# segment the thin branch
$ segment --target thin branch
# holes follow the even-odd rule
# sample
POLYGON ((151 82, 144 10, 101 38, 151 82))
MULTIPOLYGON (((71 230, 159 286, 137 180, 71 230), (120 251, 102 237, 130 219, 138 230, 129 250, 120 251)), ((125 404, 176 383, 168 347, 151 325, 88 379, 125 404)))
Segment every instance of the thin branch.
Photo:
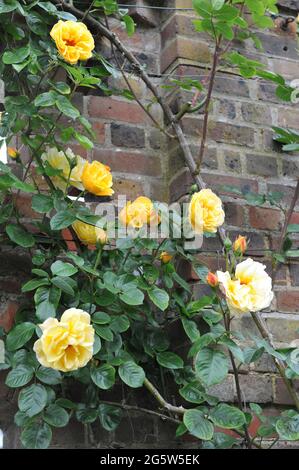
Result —
POLYGON ((144 384, 145 388, 150 392, 159 403, 161 406, 167 410, 176 414, 184 414, 187 410, 183 407, 178 407, 170 404, 164 399, 160 393, 150 381, 146 378, 145 377, 144 384))
POLYGON ((209 84, 205 103, 204 116, 203 125, 202 136, 198 159, 197 163, 196 172, 199 174, 204 155, 207 137, 208 130, 208 126, 210 107, 213 89, 214 87, 217 68, 218 63, 219 59, 219 50, 220 40, 216 42, 213 58, 212 66, 211 70, 209 84))
POLYGON ((278 244, 278 252, 281 253, 283 249, 283 245, 289 223, 295 207, 297 201, 299 197, 299 180, 298 178, 297 183, 291 203, 285 218, 284 224, 280 237, 278 244))
POLYGON ((149 414, 162 419, 165 420, 172 422, 178 425, 181 424, 181 421, 172 417, 163 414, 155 411, 143 408, 136 406, 116 402, 108 401, 102 401, 101 399, 101 403, 110 405, 122 408, 128 411, 134 411, 142 413, 149 414))

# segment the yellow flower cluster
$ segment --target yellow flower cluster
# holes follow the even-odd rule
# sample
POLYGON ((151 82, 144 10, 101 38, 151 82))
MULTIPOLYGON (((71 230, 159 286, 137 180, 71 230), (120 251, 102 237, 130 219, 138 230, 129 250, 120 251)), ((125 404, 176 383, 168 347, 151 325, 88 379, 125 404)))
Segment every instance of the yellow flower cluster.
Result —
POLYGON ((153 202, 149 198, 141 196, 136 199, 133 202, 129 201, 126 205, 121 211, 119 215, 119 219, 123 225, 134 228, 139 229, 145 225, 149 225, 154 226, 160 224, 160 218, 156 210, 155 210, 153 202))
POLYGON ((101 228, 76 220, 72 225, 72 226, 81 242, 86 245, 94 245, 98 242, 103 245, 107 242, 107 235, 105 231, 101 228))
POLYGON ((92 357, 94 340, 94 330, 90 323, 90 315, 86 312, 79 309, 72 308, 65 311, 61 317, 60 322, 55 318, 48 318, 40 327, 42 331, 42 335, 35 343, 33 348, 36 354, 38 360, 43 366, 65 372, 73 371, 85 366, 89 362, 92 357))
POLYGON ((191 199, 189 207, 189 220, 193 228, 196 233, 204 233, 202 232, 216 233, 218 227, 224 223, 224 218, 225 216, 220 198, 209 189, 202 189, 201 191, 194 193, 191 199))
POLYGON ((92 56, 92 52, 95 46, 93 37, 85 24, 78 22, 67 20, 69 21, 63 21, 59 20, 53 27, 50 33, 51 36, 54 40, 60 56, 67 62, 71 64, 76 64, 80 60, 85 61, 92 56))
POLYGON ((82 175, 84 167, 86 162, 81 156, 77 155, 75 156, 71 149, 68 148, 65 152, 63 151, 59 151, 56 147, 52 147, 47 149, 41 156, 42 162, 45 163, 47 162, 52 168, 56 170, 60 170, 60 175, 54 176, 51 177, 53 184, 57 187, 64 191, 66 188, 68 183, 73 186, 80 190, 84 189, 82 182, 82 175))
POLYGON ((80 190, 86 190, 98 196, 111 196, 114 192, 112 188, 113 182, 112 175, 109 167, 97 161, 90 163, 78 155, 75 156, 71 149, 68 149, 64 152, 59 150, 55 147, 49 148, 41 156, 43 163, 48 163, 53 169, 60 170, 60 175, 51 177, 53 184, 64 191, 68 183, 80 190))
POLYGON ((232 278, 229 272, 225 272, 217 271, 217 277, 220 284, 220 287, 226 297, 227 302, 231 312, 236 314, 254 312, 261 310, 269 306, 273 298, 272 281, 270 277, 265 271, 266 266, 249 258, 236 266, 234 279, 232 278))

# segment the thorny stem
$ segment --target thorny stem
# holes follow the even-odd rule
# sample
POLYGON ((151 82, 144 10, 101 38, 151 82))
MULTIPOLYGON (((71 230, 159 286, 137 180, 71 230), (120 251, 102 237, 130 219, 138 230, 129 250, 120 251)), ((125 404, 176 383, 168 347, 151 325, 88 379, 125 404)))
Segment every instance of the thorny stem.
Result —
MULTIPOLYGON (((243 409, 242 396, 239 378, 239 372, 235 362, 234 357, 231 351, 229 349, 228 351, 233 370, 234 378, 236 387, 238 403, 239 408, 243 413, 243 409)), ((227 333, 230 334, 230 320, 231 322, 229 311, 225 311, 220 301, 220 305, 223 313, 224 323, 227 333)), ((248 449, 251 449, 251 440, 248 429, 246 424, 243 425, 245 439, 246 443, 248 449)))
MULTIPOLYGON (((197 171, 197 167, 187 140, 183 132, 180 124, 175 120, 175 116, 168 105, 161 96, 158 90, 149 77, 138 60, 122 43, 115 33, 110 31, 100 22, 95 19, 90 15, 86 15, 85 21, 90 27, 96 30, 110 41, 132 65, 135 70, 135 73, 139 75, 148 88, 152 93, 163 110, 165 117, 176 133, 179 142, 184 156, 185 161, 195 182, 200 189, 204 189, 206 186, 201 176, 197 171)), ((264 326, 262 321, 257 314, 254 319, 260 332, 265 334, 264 338, 271 342, 270 334, 264 326)), ((63 4, 65 10, 70 12, 82 19, 85 13, 71 5, 63 4)), ((288 391, 292 390, 291 395, 294 399, 296 395, 297 408, 299 409, 299 400, 291 382, 289 382, 290 388, 288 386, 288 391)), ((223 245, 226 237, 224 230, 220 228, 218 234, 223 245)), ((284 368, 286 367, 282 366, 280 372, 283 378, 285 377, 284 368)), ((52 0, 58 7, 61 3, 60 0, 52 0)))
POLYGON ((216 42, 214 53, 208 89, 205 103, 204 114, 203 126, 201 143, 200 148, 199 155, 196 168, 196 173, 199 174, 202 162, 204 155, 207 137, 208 130, 208 126, 210 107, 213 89, 214 87, 217 68, 219 57, 220 44, 220 40, 216 42))

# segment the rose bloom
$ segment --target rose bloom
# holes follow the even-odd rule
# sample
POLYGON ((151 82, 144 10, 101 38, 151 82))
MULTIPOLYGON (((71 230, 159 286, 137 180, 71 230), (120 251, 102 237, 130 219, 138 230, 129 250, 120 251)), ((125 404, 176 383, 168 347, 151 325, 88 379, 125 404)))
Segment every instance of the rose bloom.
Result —
POLYGON ((206 277, 206 282, 212 287, 217 287, 219 283, 217 276, 213 272, 209 272, 207 276, 206 277))
POLYGON ((119 218, 122 224, 131 227, 139 229, 145 225, 151 224, 153 226, 158 225, 160 221, 159 215, 154 208, 154 204, 148 197, 141 196, 136 199, 133 202, 129 201, 119 214, 119 218))
POLYGON ((237 239, 235 241, 233 245, 233 248, 234 252, 238 254, 238 253, 241 254, 245 253, 245 252, 247 248, 247 242, 246 237, 239 235, 237 239))
POLYGON ((107 235, 105 231, 101 228, 76 220, 72 225, 78 237, 83 244, 90 245, 96 245, 97 241, 103 245, 107 242, 107 235))
POLYGON ((189 207, 189 220, 195 232, 198 233, 206 232, 215 233, 218 227, 224 223, 224 218, 225 216, 220 198, 209 189, 204 189, 192 195, 189 207))
POLYGON ((79 155, 75 156, 71 149, 69 147, 65 152, 57 150, 54 146, 53 148, 48 148, 45 153, 41 154, 41 158, 44 163, 46 162, 54 169, 61 170, 61 176, 52 176, 51 179, 55 186, 59 188, 64 191, 66 188, 68 179, 69 177, 69 184, 75 187, 80 190, 83 190, 84 188, 81 181, 83 171, 86 161, 79 155), (76 161, 76 166, 72 170, 70 175, 70 161, 76 161))
POLYGON ((172 255, 166 251, 163 251, 160 255, 160 260, 161 260, 163 264, 168 264, 166 263, 170 262, 173 257, 173 255, 172 255))
POLYGON ((217 271, 217 275, 221 289, 225 295, 229 308, 232 313, 243 313, 256 312, 269 306, 273 298, 272 285, 272 281, 270 277, 265 271, 266 266, 249 258, 236 265, 235 276, 233 280, 228 272, 217 271))
POLYGON ((50 33, 55 42, 60 55, 62 56, 65 61, 71 64, 75 64, 80 60, 86 61, 88 59, 92 56, 92 51, 95 46, 93 38, 86 25, 80 22, 70 21, 63 21, 59 20, 53 27, 50 33))
POLYGON ((17 159, 19 157, 19 153, 16 148, 10 147, 8 147, 7 150, 8 156, 13 159, 17 159))
POLYGON ((109 166, 107 166, 97 161, 93 161, 91 164, 87 162, 84 167, 82 175, 82 182, 85 189, 91 193, 97 196, 111 196, 114 192, 112 188, 113 183, 112 176, 109 166))
POLYGON ((56 318, 48 318, 43 324, 39 325, 42 330, 42 336, 35 343, 33 348, 36 354, 38 360, 42 366, 66 372, 73 371, 85 366, 90 360, 93 354, 94 334, 94 330, 90 323, 90 315, 81 309, 71 308, 64 312, 59 322, 56 318))

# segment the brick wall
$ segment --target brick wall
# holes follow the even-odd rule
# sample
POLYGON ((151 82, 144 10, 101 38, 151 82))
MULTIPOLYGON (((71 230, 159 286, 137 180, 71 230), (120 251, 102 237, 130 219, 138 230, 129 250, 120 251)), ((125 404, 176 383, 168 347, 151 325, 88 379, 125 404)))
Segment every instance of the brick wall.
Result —
MULTIPOLYGON (((295 180, 299 175, 299 156, 283 154, 272 139, 271 125, 299 128, 299 107, 286 105, 276 98, 274 86, 261 80, 245 80, 223 67, 217 76, 209 125, 208 148, 203 164, 203 176, 206 183, 220 194, 225 204, 227 229, 232 237, 241 233, 250 237, 250 254, 261 259, 261 250, 275 248, 283 221, 282 213, 270 206, 261 208, 249 205, 245 199, 223 189, 223 185, 233 185, 243 190, 256 192, 279 191, 283 192, 283 205, 287 208, 294 190, 295 180)), ((126 194, 133 198, 142 193, 157 200, 172 201, 180 199, 188 193, 192 181, 175 139, 168 141, 155 127, 138 104, 119 96, 107 97, 89 94, 85 96, 78 94, 77 101, 85 115, 91 119, 97 135, 97 142, 93 151, 85 153, 87 159, 97 159, 110 165, 114 175, 116 194, 126 194)), ((157 84, 167 84, 170 77, 205 78, 209 72, 212 47, 207 37, 194 32, 192 24, 192 13, 173 11, 158 12, 137 8, 154 2, 135 0, 136 6, 132 11, 138 26, 136 34, 128 39, 123 31, 111 23, 115 31, 137 55, 157 84)), ((275 286, 276 297, 271 307, 264 317, 277 344, 282 345, 298 337, 299 319, 299 263, 293 263, 278 270, 275 286)), ((131 421, 125 420, 115 434, 109 435, 102 431, 99 435, 103 447, 108 445, 143 447, 196 446, 188 437, 173 443, 174 427, 153 418, 132 415, 131 421), (132 429, 132 435, 128 435, 128 428, 132 429)), ((276 413, 279 407, 291 404, 289 397, 269 358, 263 356, 254 367, 243 368, 240 378, 244 400, 263 404, 270 414, 276 413)), ((244 53, 266 64, 268 68, 290 79, 299 78, 297 40, 293 32, 276 30, 258 33, 264 45, 264 51, 257 52, 249 42, 241 46, 244 53)), ((11 324, 19 297, 20 286, 30 267, 30 263, 21 251, 15 250, 13 254, 4 248, 0 254, 0 292, 1 296, 0 323, 8 328, 11 324)), ((11 416, 13 406, 4 387, 0 384, 0 427, 7 429, 8 446, 18 446, 11 416)), ((198 155, 202 125, 202 113, 183 118, 183 129, 191 143, 194 155, 198 155)), ((62 446, 83 446, 81 426, 75 425, 69 433, 57 433, 54 445, 58 445, 59 439, 63 438, 62 446)), ((230 375, 225 382, 213 390, 222 399, 232 403, 236 398, 233 379, 230 375)), ((129 73, 128 78, 139 99, 147 106, 153 98, 140 80, 129 73)), ((209 251, 220 248, 218 240, 211 238, 203 244, 206 252, 199 257, 208 260, 215 269, 219 267, 218 258, 209 251)), ((244 333, 257 332, 248 315, 234 321, 234 328, 240 328, 244 333)), ((192 284, 195 296, 199 295, 207 288, 200 285, 195 275, 185 265, 184 274, 192 284)), ((185 92, 178 96, 170 93, 167 98, 174 110, 191 97, 185 92)), ((298 1, 280 1, 282 11, 295 16, 299 8, 298 1)), ((179 8, 191 6, 192 0, 167 0, 164 4, 179 8)), ((111 86, 127 88, 120 74, 108 81, 111 86)), ((161 111, 155 103, 151 108, 156 120, 163 123, 161 111)), ((142 393, 136 397, 137 402, 149 400, 148 407, 154 403, 142 393)), ((299 206, 296 206, 292 222, 299 223, 299 206)), ((31 213, 25 211, 25 215, 30 222, 31 213)), ((270 260, 265 260, 270 272, 271 268, 270 260)), ((24 202, 23 207, 28 209, 28 203, 24 202)))

